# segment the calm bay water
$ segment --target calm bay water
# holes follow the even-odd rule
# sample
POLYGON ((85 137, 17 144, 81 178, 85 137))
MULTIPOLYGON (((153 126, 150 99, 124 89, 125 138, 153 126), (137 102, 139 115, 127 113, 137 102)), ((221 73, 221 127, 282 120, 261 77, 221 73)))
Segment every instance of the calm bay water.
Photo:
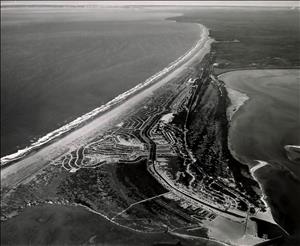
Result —
POLYGON ((1 9, 1 156, 4 156, 28 145, 34 140, 87 112, 107 102, 123 92, 135 86, 163 68, 190 49, 199 37, 199 28, 193 24, 181 24, 163 20, 165 18, 176 14, 150 12, 142 9, 60 8, 35 8, 1 9))
MULTIPOLYGON (((300 108, 300 100, 299 96, 300 88, 300 74, 298 69, 274 70, 259 70, 237 71, 226 73, 219 77, 231 88, 247 94, 250 99, 237 111, 232 120, 229 135, 231 147, 238 157, 242 161, 250 166, 257 164, 257 160, 264 161, 269 164, 255 171, 255 175, 262 187, 264 191, 265 198, 272 209, 272 213, 276 221, 292 235, 291 239, 296 236, 299 243, 300 219, 300 196, 300 174, 299 161, 289 159, 288 154, 284 147, 287 145, 300 145, 300 120, 299 116, 300 108)), ((297 245, 292 243, 286 245, 297 245)))
POLYGON ((233 117, 229 133, 233 150, 247 163, 252 164, 256 163, 255 160, 260 160, 275 164, 280 163, 288 168, 298 176, 300 177, 300 172, 298 167, 293 162, 288 159, 284 146, 289 145, 300 145, 300 131, 299 126, 300 122, 299 115, 300 109, 299 98, 300 86, 299 82, 300 76, 299 70, 296 69, 292 70, 286 70, 256 70, 236 71, 223 74, 219 77, 226 83, 228 87, 246 94, 251 98, 243 105, 233 117))

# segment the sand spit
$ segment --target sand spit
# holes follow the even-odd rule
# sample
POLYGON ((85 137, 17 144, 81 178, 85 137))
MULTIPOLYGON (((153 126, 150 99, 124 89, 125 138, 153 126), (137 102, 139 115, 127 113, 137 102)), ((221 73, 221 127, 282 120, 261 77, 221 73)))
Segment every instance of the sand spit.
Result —
POLYGON ((259 169, 269 164, 268 162, 257 160, 258 164, 254 166, 251 168, 250 169, 251 174, 254 178, 254 173, 259 169))
MULTIPOLYGON (((250 173, 253 178, 258 184, 262 193, 261 199, 264 203, 267 211, 263 211, 256 213, 254 217, 266 221, 276 225, 287 235, 290 234, 279 224, 277 222, 273 216, 271 209, 268 202, 271 198, 266 196, 266 191, 267 187, 264 187, 258 177, 257 172, 262 168, 267 168, 273 164, 262 160, 256 160, 248 159, 244 156, 238 154, 232 146, 232 140, 229 132, 228 139, 228 145, 230 151, 234 157, 236 159, 242 163, 248 165, 250 173)), ((228 108, 227 115, 230 121, 230 128, 235 124, 233 116, 238 110, 242 106, 246 107, 245 103, 247 100, 247 104, 252 102, 252 95, 249 91, 248 95, 237 90, 234 90, 229 87, 234 87, 234 82, 231 86, 230 81, 236 82, 236 84, 242 83, 243 79, 246 80, 242 77, 229 77, 236 73, 240 74, 249 72, 250 70, 241 70, 237 71, 232 71, 218 76, 222 81, 227 82, 226 87, 231 104, 228 108)), ((288 156, 292 151, 293 157, 295 158, 294 154, 299 151, 299 145, 287 145, 284 147, 288 156)), ((269 76, 274 79, 277 75, 273 75, 273 70, 259 70, 255 71, 262 72, 265 76, 269 76)), ((250 137, 249 135, 245 134, 239 129, 238 135, 240 133, 241 139, 241 143, 245 137, 250 137)), ((247 113, 249 109, 245 107, 245 109, 242 113, 245 111, 247 113)), ((259 129, 255 129, 259 132, 262 131, 259 129)), ((252 86, 255 87, 256 85, 252 83, 252 86)), ((250 71, 252 72, 255 70, 250 71)))
POLYGON ((154 91, 181 73, 197 59, 202 59, 210 50, 210 45, 213 41, 209 37, 209 32, 207 28, 199 24, 200 32, 200 39, 189 51, 165 68, 148 79, 144 82, 125 92, 106 104, 80 117, 68 124, 52 132, 41 138, 30 146, 11 155, 1 158, 1 165, 5 164, 12 161, 16 161, 15 163, 2 169, 1 176, 2 185, 9 186, 13 186, 22 181, 45 166, 49 161, 54 159, 69 151, 89 142, 93 138, 111 126, 120 123, 120 119, 147 97, 151 96, 154 91), (49 142, 70 131, 70 133, 52 143, 49 142), (84 122, 93 119, 93 120, 78 129, 74 129, 84 122), (32 151, 46 144, 46 146, 34 152, 32 151))
POLYGON ((250 98, 244 93, 242 93, 236 90, 234 90, 228 87, 226 87, 230 101, 230 105, 227 109, 226 115, 227 114, 228 121, 231 121, 234 114, 234 113, 238 111, 238 109, 250 98))
POLYGON ((299 162, 300 164, 300 146, 298 145, 285 145, 284 148, 286 151, 287 156, 290 161, 292 161, 299 162))
POLYGON ((261 168, 265 167, 265 166, 269 165, 269 163, 264 161, 259 160, 255 160, 259 163, 257 165, 252 167, 250 170, 252 177, 256 180, 259 185, 263 195, 262 200, 264 203, 266 207, 266 211, 256 213, 254 217, 262 220, 267 221, 278 226, 286 235, 290 235, 289 234, 281 225, 276 222, 273 216, 270 206, 269 206, 267 201, 268 197, 265 194, 264 188, 259 182, 259 181, 255 175, 255 172, 261 168))

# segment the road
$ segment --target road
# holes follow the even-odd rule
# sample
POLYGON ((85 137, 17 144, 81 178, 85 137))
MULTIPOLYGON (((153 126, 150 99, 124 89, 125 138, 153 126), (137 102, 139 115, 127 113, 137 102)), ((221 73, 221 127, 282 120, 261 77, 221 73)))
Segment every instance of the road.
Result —
POLYGON ((154 172, 154 175, 158 177, 165 185, 171 188, 171 191, 174 191, 176 195, 176 193, 178 193, 186 197, 187 198, 192 199, 192 200, 205 206, 205 207, 209 207, 212 210, 218 211, 219 213, 224 214, 227 218, 228 216, 229 215, 234 216, 234 218, 239 220, 240 221, 244 220, 245 218, 245 217, 235 213, 227 211, 226 212, 221 209, 220 209, 209 204, 204 202, 201 200, 189 194, 183 190, 176 187, 163 177, 157 170, 155 166, 156 164, 156 162, 149 161, 148 163, 148 167, 150 171, 154 172))
POLYGON ((22 182, 29 180, 36 173, 47 165, 50 161, 55 159, 70 151, 78 148, 89 143, 93 138, 116 124, 120 123, 121 119, 129 114, 136 107, 141 104, 146 97, 150 96, 158 89, 168 82, 186 71, 186 69, 194 63, 202 59, 209 52, 212 41, 209 37, 208 29, 202 26, 203 30, 201 40, 201 44, 183 63, 176 67, 164 77, 145 89, 129 98, 121 104, 109 111, 104 113, 87 124, 77 129, 58 140, 55 141, 35 152, 7 167, 1 170, 1 179, 2 187, 5 186, 11 188, 22 182))

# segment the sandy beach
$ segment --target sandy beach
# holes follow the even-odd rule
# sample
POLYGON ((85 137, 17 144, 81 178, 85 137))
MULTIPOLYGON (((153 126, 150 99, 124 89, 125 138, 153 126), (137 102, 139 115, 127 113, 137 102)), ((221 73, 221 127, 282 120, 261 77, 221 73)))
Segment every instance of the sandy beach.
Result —
POLYGON ((54 142, 48 145, 7 167, 1 170, 1 181, 3 186, 12 187, 21 182, 28 180, 31 176, 44 167, 52 160, 57 158, 66 152, 71 151, 87 143, 97 135, 101 134, 110 127, 115 125, 121 122, 122 117, 126 116, 133 109, 137 106, 146 98, 152 95, 152 93, 175 77, 179 75, 196 60, 201 60, 210 50, 210 45, 212 41, 209 37, 209 32, 207 28, 201 25, 202 32, 200 42, 196 49, 193 49, 187 57, 166 75, 140 92, 134 95, 111 110, 104 113, 87 124, 80 128, 73 131, 69 134, 54 142))
POLYGON ((228 87, 226 87, 230 100, 230 104, 227 109, 227 112, 226 112, 228 120, 231 121, 234 114, 234 113, 238 111, 238 110, 249 98, 247 95, 236 90, 234 90, 228 87))

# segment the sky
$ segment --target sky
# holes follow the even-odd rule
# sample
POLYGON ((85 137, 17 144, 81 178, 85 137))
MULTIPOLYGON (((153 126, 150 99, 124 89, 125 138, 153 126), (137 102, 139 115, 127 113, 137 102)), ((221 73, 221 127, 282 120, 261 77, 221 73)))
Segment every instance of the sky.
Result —
POLYGON ((187 6, 191 5, 208 6, 258 6, 281 7, 300 7, 300 1, 1 1, 1 5, 10 5, 14 4, 21 5, 38 5, 42 4, 51 5, 116 5, 120 6, 125 5, 170 5, 187 6))

